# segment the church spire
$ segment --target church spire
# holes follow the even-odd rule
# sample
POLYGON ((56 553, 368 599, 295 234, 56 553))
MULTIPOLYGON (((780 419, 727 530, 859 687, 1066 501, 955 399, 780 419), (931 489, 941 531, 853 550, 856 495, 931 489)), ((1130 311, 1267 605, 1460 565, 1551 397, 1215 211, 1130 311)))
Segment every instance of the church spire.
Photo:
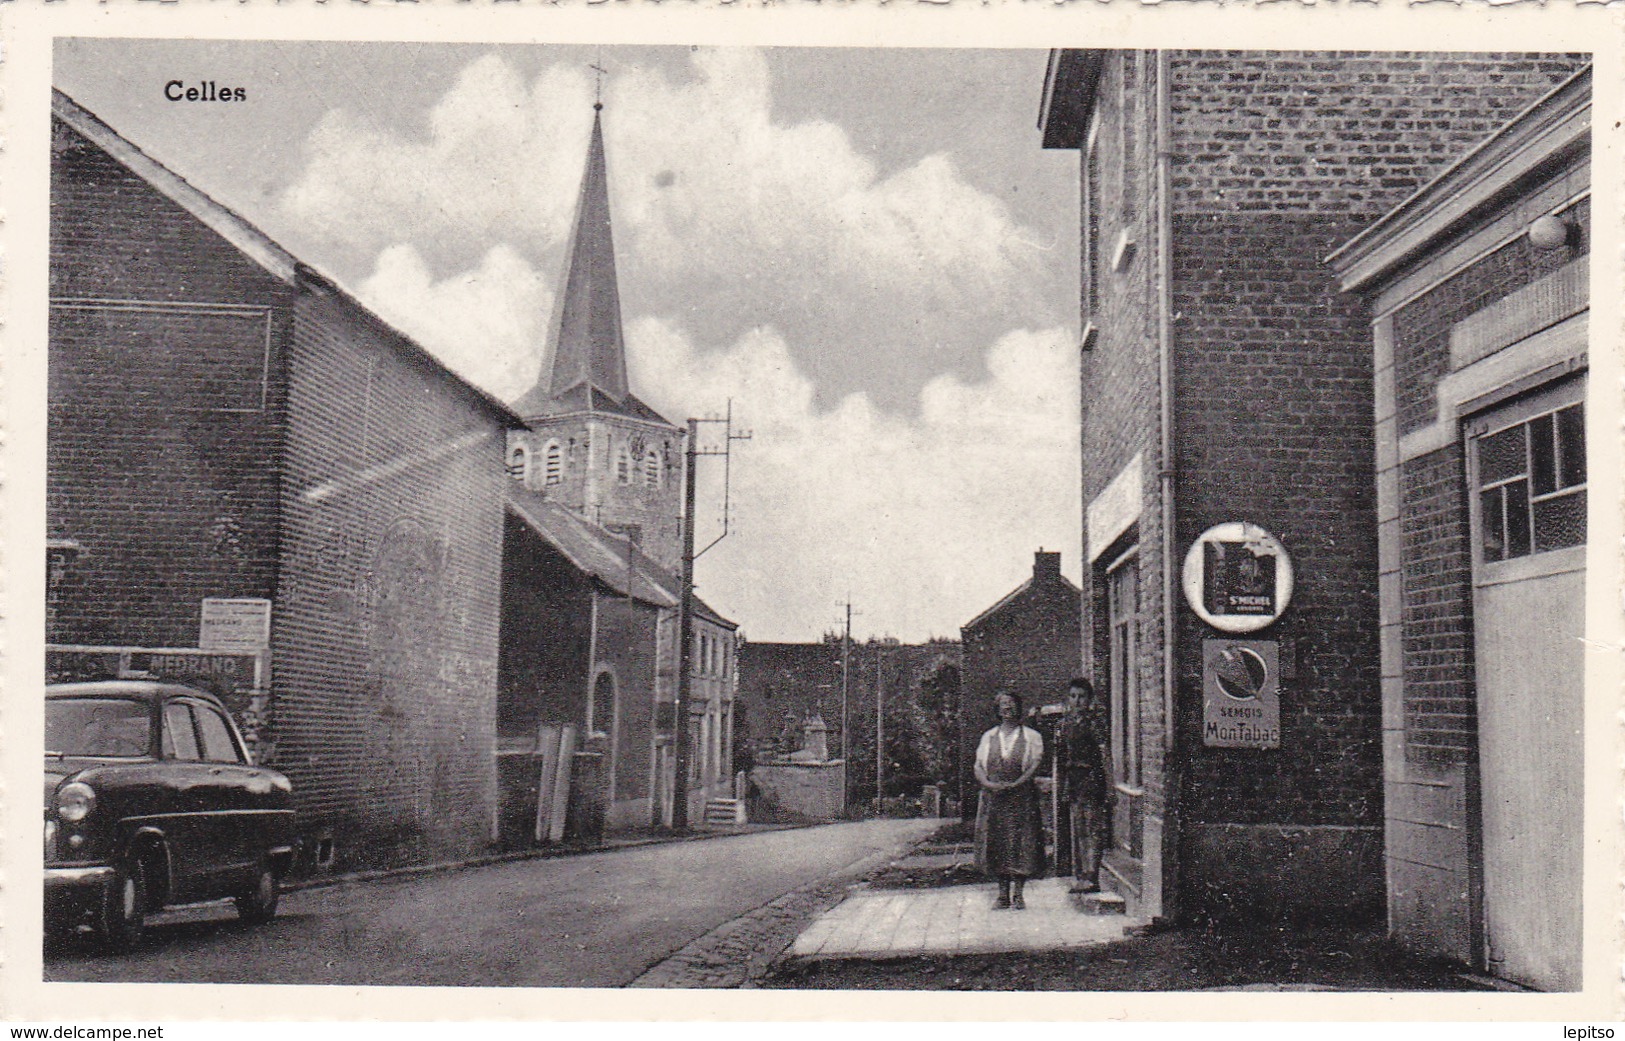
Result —
POLYGON ((567 256, 567 267, 554 334, 551 373, 544 393, 552 399, 584 386, 590 399, 594 391, 622 403, 629 391, 608 196, 606 163, 601 124, 601 102, 595 102, 592 130, 575 225, 567 256))

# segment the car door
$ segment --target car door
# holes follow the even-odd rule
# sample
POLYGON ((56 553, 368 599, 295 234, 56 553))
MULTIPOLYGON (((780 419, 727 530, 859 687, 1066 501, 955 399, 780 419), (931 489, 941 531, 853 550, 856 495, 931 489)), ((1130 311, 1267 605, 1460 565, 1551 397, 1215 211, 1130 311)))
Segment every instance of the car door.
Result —
POLYGON ((198 894, 207 889, 211 874, 212 844, 208 814, 212 800, 208 767, 204 762, 190 703, 185 700, 169 700, 163 704, 161 747, 165 795, 161 806, 155 806, 152 821, 163 833, 169 853, 171 880, 170 903, 198 899, 198 894))
POLYGON ((255 823, 257 771, 247 763, 229 720, 217 706, 202 702, 191 702, 191 708, 197 723, 201 752, 209 774, 212 882, 220 893, 233 893, 257 863, 259 854, 255 823))

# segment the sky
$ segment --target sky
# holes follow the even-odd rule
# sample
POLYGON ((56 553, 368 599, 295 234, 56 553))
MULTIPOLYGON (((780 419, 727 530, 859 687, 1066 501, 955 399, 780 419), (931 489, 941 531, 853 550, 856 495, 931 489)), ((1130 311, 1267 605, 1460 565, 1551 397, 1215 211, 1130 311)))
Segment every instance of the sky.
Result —
MULTIPOLYGON (((1080 541, 1077 380, 1077 154, 1042 150, 1036 126, 1046 55, 1040 51, 463 45, 69 39, 56 44, 53 82, 144 150, 337 281, 471 382, 510 402, 531 388, 544 366, 599 78, 629 373, 634 392, 673 421, 731 411, 751 437, 733 450, 728 537, 697 562, 697 591, 755 641, 809 641, 837 628, 851 600, 854 636, 946 637, 1027 578, 1036 549, 1061 550, 1064 571, 1077 582, 1080 541), (172 80, 245 88, 245 102, 167 102, 162 88, 172 80)), ((721 529, 720 466, 701 466, 700 544, 721 529)))

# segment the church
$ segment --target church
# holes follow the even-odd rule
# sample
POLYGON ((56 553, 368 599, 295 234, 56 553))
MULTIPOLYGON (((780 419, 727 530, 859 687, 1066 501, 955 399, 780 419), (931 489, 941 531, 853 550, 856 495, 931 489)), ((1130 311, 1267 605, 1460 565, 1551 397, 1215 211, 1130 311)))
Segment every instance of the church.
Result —
MULTIPOLYGON (((670 825, 675 781, 675 733, 684 465, 687 432, 636 397, 629 381, 610 210, 601 103, 596 103, 582 184, 553 326, 551 350, 536 385, 513 405, 525 424, 508 432, 509 515, 514 547, 533 535, 550 567, 530 568, 517 548, 504 572, 503 659, 498 717, 501 747, 524 763, 550 742, 548 727, 580 727, 580 739, 596 741, 604 758, 608 825, 612 828, 670 825)), ((701 820, 711 799, 731 800, 732 729, 738 627, 695 599, 689 703, 684 720, 689 732, 688 820, 701 820)))

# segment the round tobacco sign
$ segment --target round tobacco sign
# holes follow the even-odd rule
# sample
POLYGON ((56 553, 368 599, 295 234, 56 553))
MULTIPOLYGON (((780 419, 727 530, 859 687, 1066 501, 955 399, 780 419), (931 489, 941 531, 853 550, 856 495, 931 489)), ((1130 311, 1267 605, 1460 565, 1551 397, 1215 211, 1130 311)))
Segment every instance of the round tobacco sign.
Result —
POLYGON ((1228 633, 1254 632, 1271 624, 1285 611, 1293 592, 1293 573, 1290 558, 1282 544, 1266 530, 1248 522, 1230 522, 1210 528, 1193 543, 1185 558, 1183 569, 1183 589, 1189 606, 1210 626, 1228 633))

